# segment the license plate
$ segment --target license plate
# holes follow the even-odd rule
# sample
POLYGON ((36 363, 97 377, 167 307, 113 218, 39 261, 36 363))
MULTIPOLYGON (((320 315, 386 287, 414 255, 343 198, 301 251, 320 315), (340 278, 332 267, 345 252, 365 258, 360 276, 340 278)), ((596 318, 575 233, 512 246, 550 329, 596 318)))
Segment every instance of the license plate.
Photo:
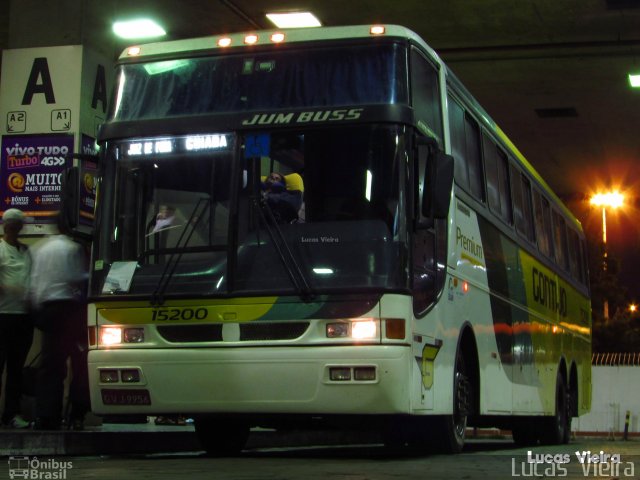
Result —
POLYGON ((151 405, 150 396, 148 390, 141 389, 133 390, 101 389, 102 400, 105 405, 151 405))

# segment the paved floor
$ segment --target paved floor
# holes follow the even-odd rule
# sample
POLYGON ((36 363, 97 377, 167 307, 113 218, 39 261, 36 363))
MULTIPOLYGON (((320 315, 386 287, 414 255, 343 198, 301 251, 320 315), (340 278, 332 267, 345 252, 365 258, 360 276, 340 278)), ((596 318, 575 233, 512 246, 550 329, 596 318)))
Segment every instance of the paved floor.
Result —
POLYGON ((336 445, 329 447, 312 446, 281 448, 258 448, 245 450, 238 457, 224 458, 210 458, 199 452, 172 454, 51 457, 46 456, 15 458, 0 463, 0 478, 8 478, 9 468, 15 473, 26 473, 28 478, 46 478, 41 475, 63 472, 66 480, 113 480, 167 479, 283 480, 303 479, 308 480, 397 480, 402 479, 441 480, 499 480, 520 477, 561 477, 573 479, 596 478, 600 479, 615 478, 619 479, 636 478, 640 475, 640 441, 615 442, 599 439, 579 439, 568 445, 553 447, 516 448, 510 439, 470 441, 461 455, 391 454, 379 445, 336 445), (619 455, 618 467, 612 467, 610 462, 581 464, 575 452, 589 452, 598 456, 602 452, 619 455), (541 463, 534 464, 527 461, 528 456, 541 459, 541 463))

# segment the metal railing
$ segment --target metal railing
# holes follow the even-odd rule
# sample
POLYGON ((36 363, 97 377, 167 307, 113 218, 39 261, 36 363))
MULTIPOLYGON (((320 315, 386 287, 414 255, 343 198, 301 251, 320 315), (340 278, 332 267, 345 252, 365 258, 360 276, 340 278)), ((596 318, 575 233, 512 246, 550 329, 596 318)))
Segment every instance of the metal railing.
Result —
POLYGON ((640 366, 640 352, 631 353, 627 352, 628 353, 592 353, 592 366, 640 366))

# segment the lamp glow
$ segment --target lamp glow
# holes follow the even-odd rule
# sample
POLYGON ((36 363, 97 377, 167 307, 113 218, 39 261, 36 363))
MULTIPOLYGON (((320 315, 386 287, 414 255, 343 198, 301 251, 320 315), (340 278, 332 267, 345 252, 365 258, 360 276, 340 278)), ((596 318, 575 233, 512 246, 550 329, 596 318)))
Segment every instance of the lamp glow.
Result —
POLYGON ((113 32, 119 37, 125 39, 134 39, 158 37, 166 35, 166 31, 157 23, 150 19, 135 19, 137 20, 121 21, 115 22, 113 25, 113 32))
POLYGON ((269 13, 265 15, 269 20, 279 28, 304 28, 317 27, 321 26, 321 22, 310 12, 289 12, 285 13, 269 13))
POLYGON ((640 74, 628 74, 629 82, 631 87, 634 88, 640 88, 640 74))
POLYGON ((590 201, 592 205, 598 206, 614 208, 618 208, 622 206, 624 202, 624 195, 616 191, 605 193, 596 194, 592 197, 590 201))

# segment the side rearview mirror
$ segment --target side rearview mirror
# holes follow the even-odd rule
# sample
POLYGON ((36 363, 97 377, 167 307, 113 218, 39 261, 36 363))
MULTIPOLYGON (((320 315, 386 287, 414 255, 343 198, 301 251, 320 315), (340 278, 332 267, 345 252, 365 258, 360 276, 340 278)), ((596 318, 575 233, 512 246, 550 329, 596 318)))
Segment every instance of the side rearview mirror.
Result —
POLYGON ((438 142, 432 138, 420 136, 416 138, 415 161, 416 189, 415 194, 415 225, 417 229, 432 228, 435 220, 448 218, 454 174, 454 164, 453 157, 444 153, 440 148, 438 142))
POLYGON ((432 150, 428 158, 424 181, 422 203, 422 214, 426 217, 436 219, 444 219, 448 218, 454 174, 454 158, 450 155, 446 154, 440 150, 432 150))

